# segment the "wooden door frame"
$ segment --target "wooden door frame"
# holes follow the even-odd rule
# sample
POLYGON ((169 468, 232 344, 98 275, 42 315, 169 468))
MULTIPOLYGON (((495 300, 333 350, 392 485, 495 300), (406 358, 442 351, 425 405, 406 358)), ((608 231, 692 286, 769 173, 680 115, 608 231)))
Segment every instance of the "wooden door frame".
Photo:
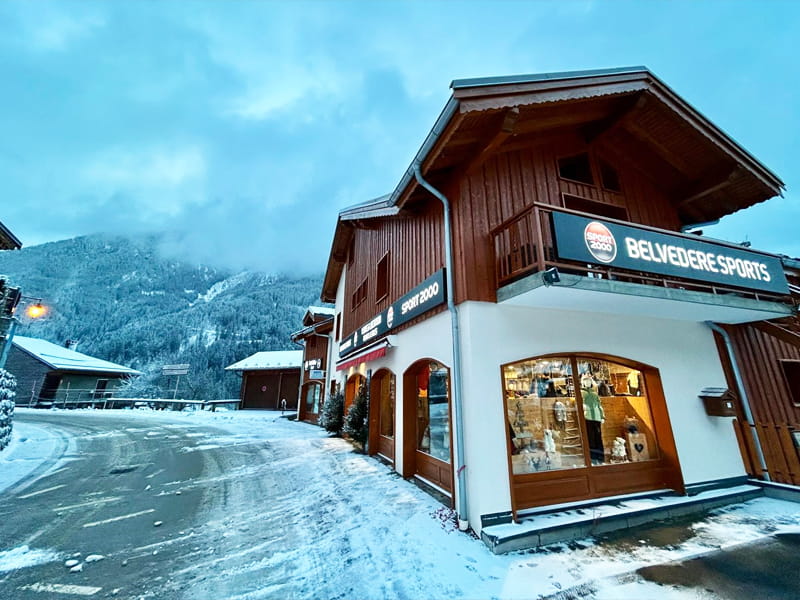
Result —
MULTIPOLYGON (((448 401, 448 421, 450 442, 449 447, 450 451, 449 470, 450 474, 449 489, 452 498, 452 492, 454 488, 453 473, 453 445, 451 368, 440 361, 432 358, 421 358, 410 365, 403 373, 403 438, 402 451, 403 459, 402 476, 407 479, 417 475, 417 462, 416 458, 417 448, 417 376, 420 369, 423 365, 427 368, 430 363, 434 362, 447 369, 448 401)), ((432 457, 433 460, 439 460, 432 457)))
MULTIPOLYGON (((380 386, 384 377, 394 378, 396 387, 396 375, 389 369, 384 367, 376 371, 372 376, 370 380, 369 434, 368 451, 368 455, 374 455, 378 453, 379 440, 381 436, 380 432, 381 412, 381 403, 380 386)), ((391 415, 394 434, 392 440, 392 444, 393 448, 392 457, 386 457, 394 461, 396 449, 396 394, 395 396, 395 409, 391 415)))

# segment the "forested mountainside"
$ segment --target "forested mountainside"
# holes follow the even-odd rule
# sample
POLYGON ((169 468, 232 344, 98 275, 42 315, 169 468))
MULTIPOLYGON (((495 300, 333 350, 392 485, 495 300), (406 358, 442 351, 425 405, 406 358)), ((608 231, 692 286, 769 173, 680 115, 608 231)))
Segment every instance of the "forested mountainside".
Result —
POLYGON ((225 372, 224 367, 257 351, 297 349, 290 339, 290 333, 302 327, 302 316, 310 304, 318 304, 321 277, 293 277, 252 272, 231 272, 159 257, 157 236, 125 237, 92 235, 0 253, 0 273, 8 276, 11 284, 20 286, 26 296, 40 297, 50 309, 48 316, 36 322, 26 317, 20 306, 17 333, 61 344, 68 339, 80 342, 76 350, 137 369, 145 373, 130 392, 156 396, 168 383, 159 376, 162 364, 190 363, 190 374, 182 380, 179 396, 200 399, 238 398, 240 379, 236 374, 225 372))

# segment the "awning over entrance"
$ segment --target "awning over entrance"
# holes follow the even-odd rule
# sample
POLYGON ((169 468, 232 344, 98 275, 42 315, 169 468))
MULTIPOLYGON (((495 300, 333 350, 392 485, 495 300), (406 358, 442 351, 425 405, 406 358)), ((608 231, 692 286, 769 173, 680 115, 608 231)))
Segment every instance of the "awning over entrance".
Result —
POLYGON ((351 357, 344 361, 336 365, 336 370, 341 371, 358 365, 384 356, 390 345, 388 340, 383 340, 377 344, 369 347, 363 350, 355 356, 351 357))

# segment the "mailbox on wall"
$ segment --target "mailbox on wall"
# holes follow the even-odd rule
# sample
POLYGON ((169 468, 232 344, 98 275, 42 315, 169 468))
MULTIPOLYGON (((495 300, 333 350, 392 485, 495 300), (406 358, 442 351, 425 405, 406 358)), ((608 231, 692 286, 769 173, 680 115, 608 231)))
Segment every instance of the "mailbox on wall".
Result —
POLYGON ((705 388, 700 392, 699 396, 703 403, 705 408, 706 414, 710 416, 733 417, 737 417, 736 408, 736 395, 727 388, 705 388))

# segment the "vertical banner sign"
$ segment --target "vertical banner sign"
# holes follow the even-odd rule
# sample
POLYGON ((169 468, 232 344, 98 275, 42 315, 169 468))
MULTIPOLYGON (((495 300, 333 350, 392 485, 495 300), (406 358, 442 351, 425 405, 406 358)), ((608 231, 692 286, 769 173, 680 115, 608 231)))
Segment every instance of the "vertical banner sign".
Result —
POLYGON ((557 256, 562 259, 658 274, 774 293, 789 294, 789 288, 780 259, 775 256, 683 236, 662 233, 642 228, 553 211, 552 216, 557 256))
POLYGON ((440 269, 393 303, 389 308, 383 311, 371 319, 350 335, 343 339, 339 347, 339 356, 344 357, 381 336, 434 308, 445 302, 446 296, 444 269, 440 269))

